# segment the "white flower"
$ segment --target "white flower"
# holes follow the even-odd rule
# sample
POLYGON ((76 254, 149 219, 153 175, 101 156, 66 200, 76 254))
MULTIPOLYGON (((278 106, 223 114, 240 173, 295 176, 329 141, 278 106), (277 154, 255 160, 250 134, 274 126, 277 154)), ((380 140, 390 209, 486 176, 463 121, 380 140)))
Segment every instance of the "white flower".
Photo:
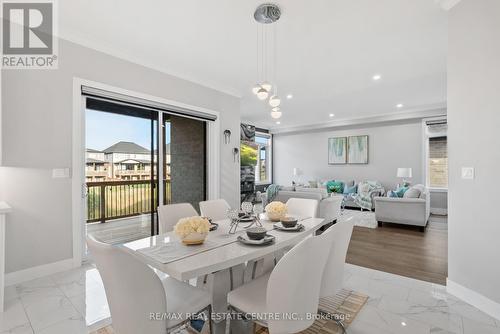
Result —
POLYGON ((279 215, 285 215, 287 212, 287 208, 285 204, 281 202, 277 201, 273 201, 266 206, 265 210, 267 213, 279 215))
POLYGON ((210 224, 208 219, 198 216, 194 216, 192 217, 188 217, 180 219, 174 227, 174 231, 179 237, 184 238, 190 234, 196 232, 203 234, 204 233, 208 233, 210 229, 210 224))

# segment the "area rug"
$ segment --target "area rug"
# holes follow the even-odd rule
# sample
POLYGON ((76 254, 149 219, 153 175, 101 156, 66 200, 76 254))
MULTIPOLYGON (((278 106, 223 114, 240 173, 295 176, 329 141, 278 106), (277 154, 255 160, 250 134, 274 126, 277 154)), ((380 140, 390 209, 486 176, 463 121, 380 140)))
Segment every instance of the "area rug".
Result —
MULTIPOLYGON (((341 319, 346 328, 350 325, 368 300, 368 296, 351 290, 343 289, 335 296, 323 298, 321 299, 319 308, 325 312, 341 319)), ((335 321, 327 319, 317 319, 311 327, 300 333, 305 334, 341 334, 342 332, 341 328, 337 325, 335 321)), ((90 334, 115 334, 111 325, 93 332, 90 334)), ((268 334, 267 328, 257 326, 256 334, 268 334)), ((190 333, 188 330, 180 330, 179 333, 190 333)))
POLYGON ((366 211, 354 210, 345 209, 341 214, 338 220, 339 222, 348 221, 354 221, 354 226, 358 226, 370 228, 374 229, 378 226, 377 222, 375 218, 375 213, 370 211, 366 211))
MULTIPOLYGON (((323 298, 320 301, 320 310, 334 316, 339 319, 343 319, 342 322, 346 328, 351 324, 357 315, 368 300, 368 296, 355 291, 343 289, 335 296, 323 298)), ((302 334, 343 334, 342 328, 333 320, 325 319, 318 319, 313 324, 313 325, 304 331, 300 332, 302 334)), ((256 334, 268 334, 268 329, 258 326, 256 334)))

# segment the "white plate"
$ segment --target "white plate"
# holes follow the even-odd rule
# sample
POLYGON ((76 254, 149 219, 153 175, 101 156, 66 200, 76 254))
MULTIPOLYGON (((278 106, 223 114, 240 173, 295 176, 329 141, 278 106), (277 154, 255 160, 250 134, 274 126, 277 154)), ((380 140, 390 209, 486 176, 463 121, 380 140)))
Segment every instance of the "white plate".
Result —
POLYGON ((279 229, 277 230, 290 231, 301 231, 304 227, 302 224, 298 223, 293 227, 287 228, 283 226, 281 222, 280 222, 273 224, 274 228, 279 229))
POLYGON ((271 243, 274 242, 275 238, 274 236, 267 234, 263 239, 259 240, 252 240, 245 236, 240 235, 237 239, 240 242, 250 245, 266 245, 271 243))

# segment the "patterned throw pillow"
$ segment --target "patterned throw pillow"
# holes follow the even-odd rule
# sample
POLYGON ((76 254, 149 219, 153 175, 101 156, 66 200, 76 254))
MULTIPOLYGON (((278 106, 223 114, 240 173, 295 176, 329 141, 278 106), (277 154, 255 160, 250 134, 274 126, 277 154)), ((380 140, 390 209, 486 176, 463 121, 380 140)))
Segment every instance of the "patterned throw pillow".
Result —
POLYGON ((344 190, 344 183, 340 181, 336 181, 332 180, 334 181, 328 181, 327 183, 327 187, 328 193, 337 193, 342 194, 344 190))

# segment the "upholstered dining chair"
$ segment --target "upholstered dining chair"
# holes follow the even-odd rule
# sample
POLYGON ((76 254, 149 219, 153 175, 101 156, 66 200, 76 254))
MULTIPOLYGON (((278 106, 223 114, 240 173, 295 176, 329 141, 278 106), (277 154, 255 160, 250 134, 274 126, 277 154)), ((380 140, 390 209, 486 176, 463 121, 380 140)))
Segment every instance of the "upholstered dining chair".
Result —
POLYGON ((269 313, 276 314, 296 314, 302 319, 258 319, 253 322, 269 328, 269 334, 287 334, 300 332, 313 324, 314 320, 305 316, 309 314, 315 314, 318 309, 319 294, 323 272, 332 243, 333 233, 325 233, 320 236, 305 238, 282 257, 272 272, 259 277, 240 287, 230 292, 227 300, 230 308, 236 311, 249 314, 269 313))
POLYGON ((190 285, 167 276, 159 277, 149 266, 119 247, 99 242, 91 236, 87 236, 87 244, 91 255, 103 280, 106 296, 109 304, 114 332, 118 334, 133 334, 142 333, 155 334, 166 333, 184 323, 187 319, 173 319, 163 316, 165 313, 186 315, 207 310, 211 314, 211 297, 208 291, 196 288, 190 285), (151 314, 160 314, 159 319, 151 319, 151 314))
POLYGON ((290 198, 286 203, 288 214, 298 216, 304 218, 317 218, 318 214, 318 201, 314 199, 290 198))
MULTIPOLYGON (((328 313, 328 311, 322 303, 322 298, 334 296, 342 289, 344 276, 345 260, 353 229, 353 221, 344 221, 342 222, 338 222, 330 227, 325 233, 329 233, 333 234, 333 241, 323 274, 321 283, 319 308, 320 313, 328 313)), ((335 321, 339 324, 344 332, 345 333, 344 324, 340 321, 335 321)), ((335 316, 331 318, 335 320, 335 316)))
POLYGON ((172 231, 175 225, 179 220, 179 219, 187 217, 198 216, 198 213, 194 207, 189 203, 180 203, 174 204, 162 205, 158 207, 159 227, 159 234, 163 234, 172 231))
POLYGON ((226 200, 222 199, 203 201, 199 203, 200 206, 201 216, 207 217, 212 219, 212 221, 216 221, 226 219, 227 215, 227 211, 231 208, 230 207, 226 200))

